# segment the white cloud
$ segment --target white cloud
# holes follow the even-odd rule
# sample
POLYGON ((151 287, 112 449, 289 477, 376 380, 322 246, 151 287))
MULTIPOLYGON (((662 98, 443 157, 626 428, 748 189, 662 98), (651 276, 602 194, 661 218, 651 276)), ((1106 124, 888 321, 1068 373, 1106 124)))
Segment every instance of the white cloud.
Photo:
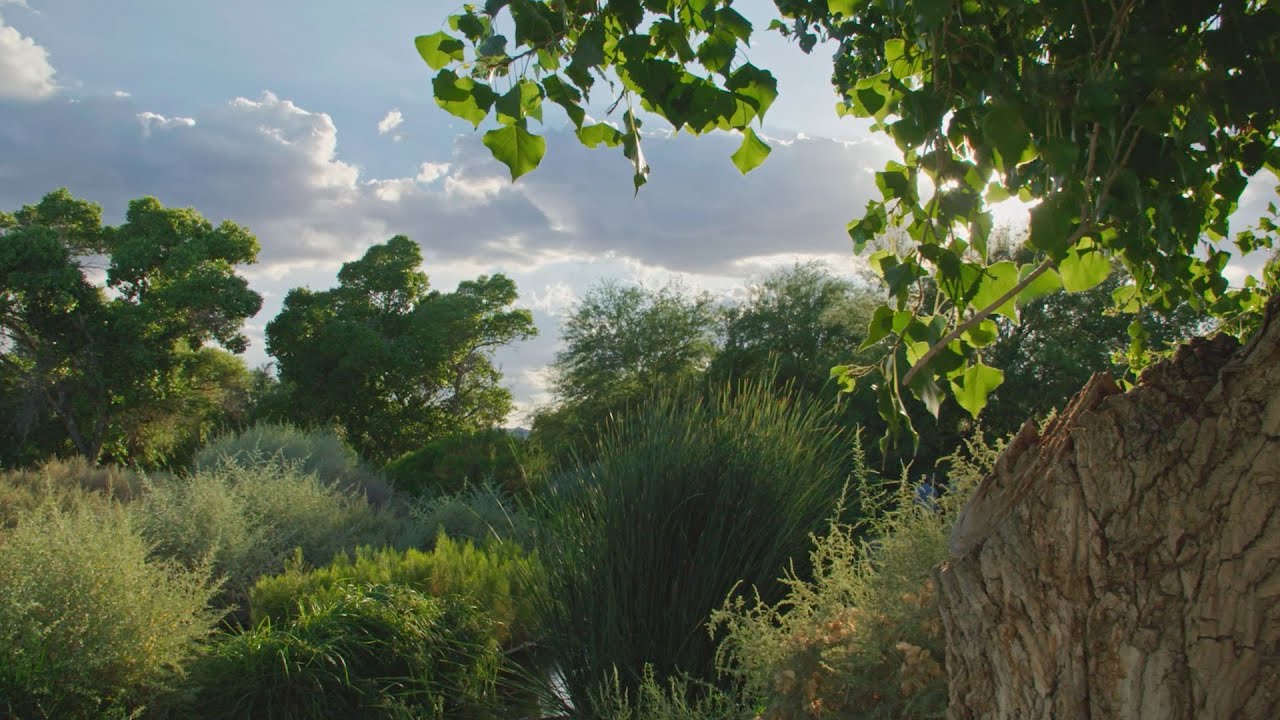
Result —
POLYGON ((5 24, 4 19, 0 17, 0 100, 34 101, 47 98, 55 94, 57 87, 54 82, 55 69, 50 64, 47 50, 30 38, 24 36, 14 28, 5 24))
POLYGON ((440 163, 422 162, 419 171, 415 178, 419 183, 431 183, 447 174, 450 168, 450 163, 440 163))
POLYGON ((126 91, 121 90, 117 90, 112 93, 114 97, 123 99, 125 98, 129 98, 133 95, 126 91))
POLYGON ((193 127, 196 123, 193 118, 178 117, 170 118, 149 111, 136 114, 142 126, 144 137, 149 137, 154 130, 164 130, 177 127, 193 127))
MULTIPOLYGON (((380 120, 377 126, 379 134, 384 135, 391 133, 405 121, 402 112, 398 109, 392 109, 380 120)), ((395 134, 392 139, 398 142, 404 137, 399 134, 395 134)))

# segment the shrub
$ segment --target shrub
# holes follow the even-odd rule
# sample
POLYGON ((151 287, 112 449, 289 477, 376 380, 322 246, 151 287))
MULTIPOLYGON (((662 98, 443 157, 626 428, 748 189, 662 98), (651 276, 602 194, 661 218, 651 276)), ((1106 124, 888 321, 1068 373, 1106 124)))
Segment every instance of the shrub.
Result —
POLYGON ((66 508, 72 507, 89 496, 96 496, 100 500, 128 501, 139 496, 143 488, 142 478, 133 470, 115 465, 93 465, 82 457, 78 456, 66 459, 51 459, 34 469, 17 469, 0 473, 0 527, 12 527, 21 513, 49 503, 66 508))
POLYGON ((384 471, 395 488, 412 495, 431 496, 458 494, 469 484, 482 483, 495 485, 510 493, 525 493, 536 483, 545 463, 540 454, 525 442, 502 429, 491 429, 473 433, 447 436, 436 440, 416 451, 405 454, 387 465, 384 471))
POLYGON ((459 599, 430 597, 407 587, 343 583, 325 592, 299 599, 297 614, 288 622, 266 621, 243 633, 223 637, 192 672, 198 695, 189 717, 286 719, 355 717, 456 718, 481 710, 492 701, 501 655, 486 615, 459 599))
POLYGON ((550 652, 564 674, 564 686, 575 707, 586 708, 599 685, 617 670, 623 688, 633 692, 641 684, 645 665, 651 662, 660 683, 682 671, 703 682, 715 680, 715 643, 705 629, 711 614, 741 580, 775 601, 786 588, 778 580, 791 557, 804 557, 810 533, 823 527, 845 486, 844 463, 855 442, 829 426, 825 412, 775 395, 759 384, 746 384, 704 400, 673 394, 658 398, 608 430, 595 464, 582 466, 549 482, 537 546, 548 576, 544 592, 535 592, 550 652))
POLYGON ((87 504, 68 510, 47 506, 22 514, 13 530, 0 531, 0 716, 23 718, 95 718, 113 712, 127 714, 160 696, 180 674, 197 641, 207 635, 216 618, 204 608, 212 593, 207 569, 184 569, 173 563, 149 559, 149 548, 119 506, 87 504))
POLYGON ((366 492, 369 501, 380 505, 388 499, 389 492, 381 478, 363 467, 357 454, 341 437, 332 431, 304 430, 288 424, 260 422, 245 430, 220 437, 198 452, 193 462, 195 471, 212 470, 227 463, 250 468, 265 464, 296 464, 303 472, 316 475, 323 483, 335 485, 348 489, 358 488, 366 492))
POLYGON ((208 562, 225 581, 220 600, 242 608, 246 603, 248 590, 259 576, 279 572, 297 548, 308 563, 323 563, 362 544, 410 546, 420 541, 413 524, 385 509, 375 509, 360 495, 346 492, 279 460, 265 460, 254 466, 225 464, 166 482, 150 484, 146 497, 131 506, 144 535, 155 544, 157 552, 192 567, 208 562))
POLYGON ((757 715, 738 698, 715 687, 681 676, 671 677, 665 687, 657 680, 651 666, 646 666, 639 689, 629 692, 616 674, 593 702, 599 717, 615 720, 752 720, 757 715))
POLYGON ((728 632, 719 652, 720 667, 744 686, 746 694, 767 708, 764 720, 912 718, 944 718, 948 699, 944 663, 945 649, 932 578, 933 568, 947 556, 947 539, 955 517, 1000 450, 984 446, 979 438, 969 441, 967 458, 957 454, 945 459, 951 466, 949 489, 934 505, 920 503, 906 483, 891 499, 894 507, 867 513, 879 518, 869 524, 869 540, 860 540, 856 529, 833 521, 828 533, 814 540, 812 579, 789 578, 787 596, 777 603, 733 597, 713 616, 713 625, 728 632))
POLYGON ((456 542, 441 534, 433 551, 360 548, 352 559, 342 554, 327 565, 310 571, 297 562, 291 563, 281 575, 261 578, 252 589, 250 603, 253 621, 269 620, 274 623, 290 620, 299 612, 299 598, 324 596, 326 592, 350 583, 402 585, 435 597, 462 596, 484 609, 495 622, 494 632, 499 640, 509 646, 525 642, 533 636, 535 620, 526 585, 539 575, 537 558, 513 543, 494 543, 478 548, 468 541, 456 542))
POLYGON ((494 540, 513 541, 526 547, 530 546, 534 532, 532 524, 510 496, 495 487, 483 485, 467 487, 455 494, 420 500, 413 509, 414 520, 425 532, 442 533, 454 539, 469 539, 481 545, 494 540))

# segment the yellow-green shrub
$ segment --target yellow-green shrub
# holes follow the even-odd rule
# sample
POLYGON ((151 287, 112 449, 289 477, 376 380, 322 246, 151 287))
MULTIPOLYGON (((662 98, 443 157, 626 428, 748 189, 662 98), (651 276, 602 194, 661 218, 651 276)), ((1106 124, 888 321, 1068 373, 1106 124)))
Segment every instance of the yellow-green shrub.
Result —
POLYGON ((188 569, 149 557, 149 546, 130 524, 128 514, 113 504, 86 503, 66 510, 47 506, 22 514, 13 529, 0 530, 0 716, 24 718, 97 718, 108 712, 127 712, 144 705, 162 693, 179 676, 198 640, 207 635, 217 618, 205 609, 211 594, 208 569, 188 569))
POLYGON ((969 443, 967 456, 952 455, 948 491, 932 506, 920 503, 906 484, 891 499, 892 509, 866 513, 873 518, 863 541, 855 528, 833 522, 827 535, 815 538, 812 580, 789 579, 787 596, 779 603, 746 602, 735 597, 713 616, 712 626, 728 633, 717 654, 720 667, 742 686, 747 696, 767 707, 764 720, 914 718, 943 718, 947 703, 944 642, 932 578, 933 568, 947 556, 947 540, 955 517, 984 473, 994 461, 999 449, 983 446, 980 437, 969 443))
POLYGON ((260 579, 250 593, 251 618, 255 623, 268 619, 276 624, 297 616, 301 598, 322 596, 328 590, 353 583, 361 583, 406 586, 435 597, 460 596, 468 598, 489 614, 495 622, 494 631, 499 641, 507 645, 520 644, 534 635, 535 618, 525 588, 527 583, 535 582, 540 573, 537 557, 512 543, 495 542, 479 547, 468 541, 454 541, 441 534, 432 551, 360 548, 353 559, 343 554, 326 566, 308 570, 301 562, 292 562, 282 574, 260 579))
POLYGON ((51 459, 35 468, 10 470, 0 473, 0 527, 12 527, 21 513, 49 503, 68 509, 90 496, 100 500, 128 501, 137 497, 143 490, 143 479, 131 469, 114 465, 95 465, 78 456, 66 459, 51 459))

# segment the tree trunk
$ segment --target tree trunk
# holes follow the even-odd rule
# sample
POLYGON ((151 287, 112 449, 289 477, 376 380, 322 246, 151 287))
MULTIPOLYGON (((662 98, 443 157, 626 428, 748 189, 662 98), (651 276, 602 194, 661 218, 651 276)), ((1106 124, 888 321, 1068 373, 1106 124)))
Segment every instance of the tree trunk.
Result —
POLYGON ((1123 395, 1107 375, 1095 376, 1041 435, 1030 423, 1022 429, 958 519, 951 541, 951 558, 937 570, 940 609, 946 632, 951 718, 1187 718, 1280 718, 1280 297, 1270 302, 1261 331, 1243 348, 1227 337, 1196 341, 1145 374, 1137 388, 1123 395))

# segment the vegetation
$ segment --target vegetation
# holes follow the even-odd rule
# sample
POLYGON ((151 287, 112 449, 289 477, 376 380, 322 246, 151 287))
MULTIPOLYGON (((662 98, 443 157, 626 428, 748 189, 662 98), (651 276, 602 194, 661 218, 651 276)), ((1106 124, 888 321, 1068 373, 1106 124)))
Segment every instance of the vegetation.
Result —
POLYGON ((470 433, 451 434, 437 439, 418 450, 403 455, 386 464, 386 474, 397 490, 416 496, 436 496, 459 493, 469 484, 493 484, 510 493, 529 493, 545 472, 545 461, 538 449, 504 430, 493 428, 470 433))
POLYGON ((206 607, 215 589, 207 566, 186 567, 150 556, 150 547, 118 504, 84 502, 64 509, 47 504, 21 513, 14 528, 0 529, 0 716, 22 718, 91 718, 117 714, 123 718, 159 702, 181 681, 184 668, 218 617, 206 607))
MULTIPOLYGON (((837 373, 847 385, 876 371, 877 406, 887 425, 886 442, 900 435, 916 436, 906 398, 913 395, 936 417, 945 395, 976 417, 1005 376, 986 361, 985 348, 996 336, 995 316, 1017 318, 1020 307, 1053 290, 1084 291, 1101 284, 1118 262, 1130 278, 1113 296, 1115 309, 1131 314, 1146 304, 1169 310, 1185 302, 1243 328, 1273 290, 1252 280, 1231 289, 1226 278, 1228 220, 1251 176, 1280 167, 1280 87, 1270 81, 1280 32, 1280 7, 1267 3, 1019 2, 976 3, 776 0, 781 19, 769 24, 809 53, 821 39, 834 42, 832 82, 840 114, 865 119, 892 138, 904 156, 875 174, 880 193, 848 227, 856 251, 893 228, 904 233, 906 241, 868 256, 890 293, 873 315, 867 340, 890 348, 876 364, 844 364, 837 373), (994 224, 987 205, 1012 196, 1032 203, 1029 243, 1036 256, 1023 264, 991 256, 988 244, 994 224), (928 303, 918 290, 925 277, 938 289, 928 303)), ((515 179, 539 165, 547 146, 528 129, 546 99, 562 107, 585 145, 621 147, 639 191, 649 172, 642 150, 641 108, 694 135, 721 129, 741 133, 743 142, 731 159, 743 173, 761 164, 771 151, 754 129, 779 94, 775 77, 747 59, 754 26, 728 0, 688 5, 614 2, 563 13, 554 2, 533 0, 462 7, 445 30, 416 38, 417 50, 435 73, 433 91, 441 108, 478 126, 491 115, 499 126, 485 133, 485 144, 515 179), (603 77, 618 95, 609 108, 626 108, 618 124, 587 119, 590 92, 603 77), (510 43, 496 28, 514 29, 510 43)), ((1234 238, 1240 251, 1272 247, 1273 220, 1234 238)), ((1130 324, 1135 356, 1141 351, 1144 328, 1136 318, 1130 324)))
POLYGON ((529 311, 510 307, 517 297, 514 283, 501 274, 462 282, 453 294, 430 290, 427 276, 418 269, 423 259, 418 245, 402 235, 370 248, 361 259, 344 264, 338 275, 339 287, 321 293, 298 287, 288 293, 281 313, 266 326, 268 352, 278 360, 281 383, 294 399, 289 406, 290 419, 305 425, 337 424, 364 458, 381 464, 447 434, 488 429, 504 419, 511 408, 510 393, 498 383, 502 376, 490 361, 493 348, 536 334, 529 311))
POLYGON ((193 670, 200 692, 187 717, 313 719, 340 717, 381 718, 463 718, 493 702, 500 653, 486 616, 463 601, 430 597, 405 586, 340 585, 331 592, 297 598, 297 612, 288 623, 265 622, 243 633, 223 637, 193 670))
MULTIPOLYGON (((8 429, 18 442, 6 449, 20 460, 38 459, 67 445, 94 463, 105 454, 126 461, 140 427, 175 397, 199 393, 187 386, 216 371, 207 366, 221 361, 199 350, 210 340, 238 353, 248 345, 240 324, 259 310, 262 300, 235 271, 237 266, 255 262, 258 242, 247 230, 227 221, 215 228, 193 209, 165 209, 154 197, 130 201, 124 225, 103 227, 100 206, 74 198, 63 188, 12 214, 0 213, 0 388, 11 394, 9 402, 28 409, 9 418, 19 425, 8 429), (88 274, 90 257, 109 255, 105 285, 94 284, 88 274), (43 417, 61 426, 61 436, 39 427, 43 417), (58 441, 50 446, 32 448, 24 440, 58 441)), ((163 455, 190 439, 180 437, 150 451, 163 455)))
POLYGON ((538 552, 548 575, 546 585, 535 597, 546 631, 544 643, 563 676, 565 691, 575 708, 586 708, 615 671, 624 689, 634 693, 648 664, 662 684, 682 671, 705 682, 715 681, 714 642, 704 629, 711 613, 741 583, 774 602, 784 588, 777 580, 792 558, 801 558, 809 536, 827 520, 847 481, 844 457, 855 442, 833 431, 826 413, 777 397, 760 385, 747 385, 735 392, 724 391, 707 400, 685 395, 664 395, 608 429, 595 462, 580 465, 552 481, 538 517, 538 552))
POLYGON ((281 575, 259 578, 249 597, 254 624, 267 620, 278 625, 295 617, 299 614, 298 599, 325 597, 344 585, 361 584, 404 586, 434 597, 462 597, 481 608, 494 623, 491 633, 504 645, 509 647, 527 642, 536 636, 536 618, 529 600, 531 589, 540 579, 537 557, 510 543, 494 542, 479 548, 468 541, 454 541, 441 534, 431 551, 358 548, 353 558, 343 553, 325 566, 308 571, 299 559, 289 564, 281 575))

